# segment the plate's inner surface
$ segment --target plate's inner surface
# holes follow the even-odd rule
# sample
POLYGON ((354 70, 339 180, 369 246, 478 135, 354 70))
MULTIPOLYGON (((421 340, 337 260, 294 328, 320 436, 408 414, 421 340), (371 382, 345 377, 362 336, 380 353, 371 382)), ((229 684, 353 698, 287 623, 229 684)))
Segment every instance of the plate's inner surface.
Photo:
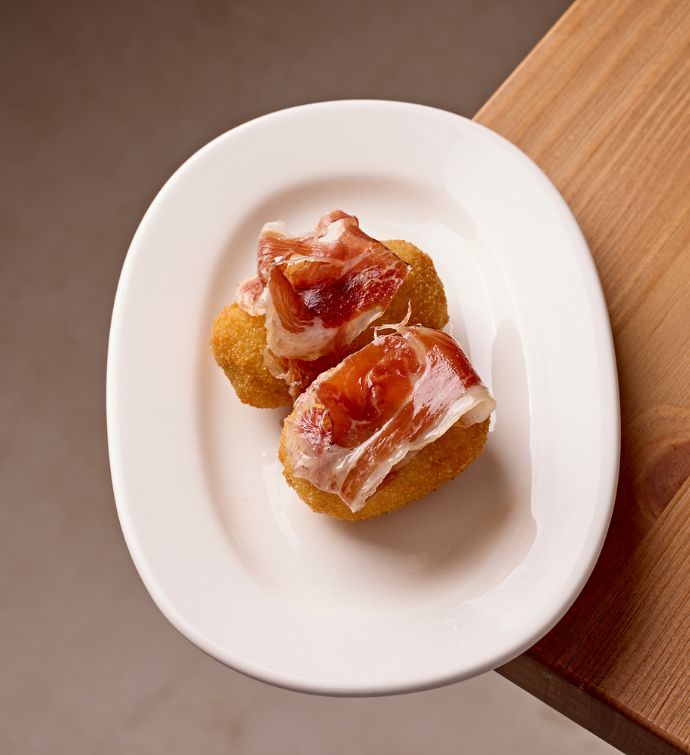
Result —
POLYGON ((557 621, 581 589, 603 543, 616 481, 618 437, 615 365, 604 301, 587 246, 570 212, 551 184, 517 149, 476 124, 429 108, 396 103, 342 102, 306 106, 265 117, 225 134, 189 160, 157 196, 132 243, 115 304, 108 365, 108 431, 114 486, 123 530, 139 572, 164 613, 186 636, 212 655, 254 676, 304 690, 344 694, 391 693, 461 679, 499 665, 528 647, 557 621), (214 314, 234 300, 236 284, 254 272, 257 239, 263 222, 282 218, 295 233, 311 229, 321 214, 337 206, 358 216, 363 229, 379 239, 408 239, 430 254, 445 285, 454 332, 498 402, 485 453, 462 475, 423 500, 372 522, 342 523, 311 512, 284 482, 276 456, 282 414, 241 405, 211 356, 207 343, 214 314))
POLYGON ((522 339, 508 281, 478 217, 438 187, 392 178, 363 176, 333 177, 294 185, 261 202, 241 218, 230 219, 226 244, 217 253, 217 266, 207 293, 208 309, 199 334, 199 449, 208 483, 209 499, 198 504, 213 507, 231 548, 258 590, 305 610, 338 614, 394 612, 450 598, 455 605, 480 596, 506 579, 527 555, 537 531, 532 509, 531 421, 527 374, 522 339), (223 305, 233 302, 237 283, 254 273, 256 244, 263 222, 284 219, 290 232, 309 231, 323 212, 336 207, 357 215, 364 230, 377 238, 410 240, 431 256, 447 292, 452 330, 497 401, 497 410, 484 454, 466 471, 431 495, 394 513, 369 522, 342 522, 312 512, 285 482, 277 455, 281 419, 286 413, 243 406, 214 362, 206 346, 212 318, 223 305))

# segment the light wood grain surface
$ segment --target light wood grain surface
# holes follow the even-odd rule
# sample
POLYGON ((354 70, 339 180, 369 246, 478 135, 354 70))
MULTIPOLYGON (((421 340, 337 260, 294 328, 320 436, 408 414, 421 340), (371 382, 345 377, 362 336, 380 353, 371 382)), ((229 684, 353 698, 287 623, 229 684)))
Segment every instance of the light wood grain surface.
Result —
POLYGON ((690 1, 680 0, 578 0, 475 117, 517 144, 542 167, 569 203, 591 247, 608 303, 617 356, 622 414, 622 450, 619 486, 611 529, 595 572, 575 605, 557 627, 525 655, 503 668, 501 672, 624 751, 644 753, 690 751, 690 1))

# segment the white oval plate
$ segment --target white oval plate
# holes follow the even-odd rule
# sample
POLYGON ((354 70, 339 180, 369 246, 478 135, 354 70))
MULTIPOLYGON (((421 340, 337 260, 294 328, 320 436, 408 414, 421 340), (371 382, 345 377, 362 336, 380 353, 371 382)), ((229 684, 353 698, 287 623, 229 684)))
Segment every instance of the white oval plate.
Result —
POLYGON ((500 665, 528 648, 563 616, 590 574, 606 534, 616 486, 619 454, 619 422, 616 371, 607 312, 593 262, 573 216, 551 183, 519 150, 486 128, 456 115, 417 105, 376 101, 341 101, 303 106, 265 116, 222 135, 195 154, 170 179, 149 208, 130 246, 116 297, 108 354, 107 412, 111 470, 120 520, 132 557, 152 597, 169 620, 204 651, 244 673, 285 687, 328 694, 386 694, 430 687, 470 677, 500 665), (312 513, 284 482, 276 455, 282 413, 242 406, 208 351, 209 332, 214 313, 233 300, 236 283, 254 272, 257 235, 264 220, 283 219, 293 231, 310 230, 321 213, 335 206, 357 214, 364 229, 375 237, 408 239, 431 254, 446 288, 454 331, 499 402, 486 452, 467 472, 426 499, 378 520, 351 524, 312 513))

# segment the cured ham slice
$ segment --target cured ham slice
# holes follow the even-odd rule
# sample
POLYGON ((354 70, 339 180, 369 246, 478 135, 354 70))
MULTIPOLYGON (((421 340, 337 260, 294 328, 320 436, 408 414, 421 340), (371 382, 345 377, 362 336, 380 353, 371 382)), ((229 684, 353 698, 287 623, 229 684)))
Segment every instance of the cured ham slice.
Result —
POLYGON ((361 509, 392 469, 440 437, 457 422, 467 426, 483 422, 495 408, 495 402, 456 341, 446 333, 428 328, 393 326, 396 332, 379 336, 372 342, 317 378, 297 400, 293 412, 285 421, 286 450, 294 475, 307 480, 321 490, 338 494, 354 514, 361 509))
POLYGON ((337 353, 350 343, 386 310, 410 270, 409 266, 381 243, 362 232, 356 217, 335 209, 321 218, 313 234, 295 237, 288 236, 280 223, 268 223, 262 231, 258 245, 257 277, 244 282, 238 287, 237 301, 240 308, 253 315, 266 314, 267 363, 276 376, 290 380, 296 371, 302 375, 312 370, 291 362, 311 362, 337 353))

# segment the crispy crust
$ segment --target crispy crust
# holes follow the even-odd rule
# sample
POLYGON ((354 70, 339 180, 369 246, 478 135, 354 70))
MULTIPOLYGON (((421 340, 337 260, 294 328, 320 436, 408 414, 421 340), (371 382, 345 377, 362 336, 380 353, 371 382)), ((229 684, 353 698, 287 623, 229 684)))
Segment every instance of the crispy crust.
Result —
MULTIPOLYGON (((293 405, 286 384, 272 375, 264 364, 263 353, 266 343, 265 318, 250 316, 234 304, 223 309, 213 323, 210 345, 215 359, 234 387, 239 399, 244 403, 261 408, 274 408, 293 405)), ((358 350, 373 339, 375 325, 400 322, 406 315, 409 301, 411 305, 411 323, 439 329, 444 327, 448 320, 447 302, 443 286, 430 257, 408 241, 393 240, 384 242, 386 246, 411 266, 411 270, 385 313, 352 343, 348 353, 358 350)))
POLYGON ((277 379, 270 373, 264 362, 263 353, 266 343, 265 316, 251 316, 239 308, 236 303, 224 309, 215 319, 213 324, 210 345, 216 361, 232 384, 241 402, 260 408, 273 408, 293 405, 285 382, 277 379))
MULTIPOLYGON (((448 323, 448 312, 446 296, 443 285, 429 256, 409 242, 400 240, 390 240, 383 243, 412 268, 385 313, 374 325, 385 323, 396 323, 401 321, 407 313, 408 302, 411 302, 411 313, 410 324, 419 324, 430 328, 441 329, 448 323)), ((369 341, 373 338, 372 332, 369 341)))
POLYGON ((285 450, 285 429, 281 434, 279 457, 283 465, 285 479, 296 491, 302 500, 315 511, 341 519, 353 521, 373 518, 395 510, 426 495, 457 475, 482 453, 487 438, 489 419, 466 429, 458 422, 436 441, 422 449, 409 463, 391 472, 359 512, 353 513, 336 494, 324 492, 306 480, 295 477, 285 450))

